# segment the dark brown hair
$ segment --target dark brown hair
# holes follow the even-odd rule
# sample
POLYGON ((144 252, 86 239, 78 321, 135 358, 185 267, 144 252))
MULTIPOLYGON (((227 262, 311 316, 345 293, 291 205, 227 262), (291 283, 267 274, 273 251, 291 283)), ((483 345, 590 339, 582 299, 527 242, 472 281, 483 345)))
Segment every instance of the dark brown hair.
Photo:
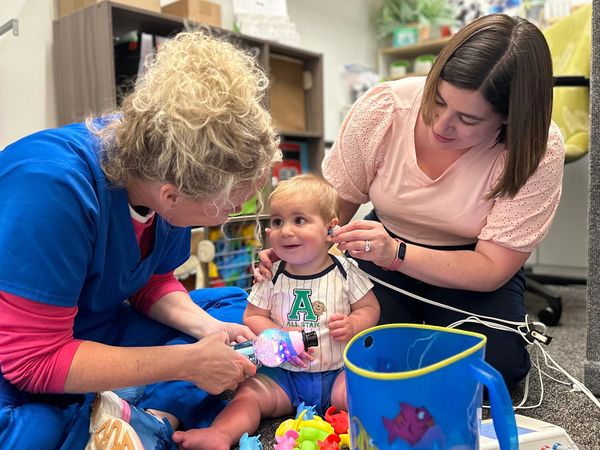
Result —
POLYGON ((505 117, 506 121, 498 136, 498 143, 506 145, 508 153, 504 173, 487 197, 499 196, 513 197, 536 170, 546 151, 552 108, 552 90, 553 84, 551 55, 545 38, 536 26, 522 18, 498 14, 492 14, 480 18, 463 27, 444 47, 437 58, 426 80, 422 103, 423 120, 428 125, 433 124, 436 94, 440 79, 460 89, 479 90, 495 112, 505 117))

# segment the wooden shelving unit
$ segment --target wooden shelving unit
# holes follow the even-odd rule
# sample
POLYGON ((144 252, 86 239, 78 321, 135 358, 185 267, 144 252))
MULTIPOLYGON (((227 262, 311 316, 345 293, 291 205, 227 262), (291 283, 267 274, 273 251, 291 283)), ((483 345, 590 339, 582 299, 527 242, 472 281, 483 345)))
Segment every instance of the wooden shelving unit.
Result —
MULTIPOLYGON (((173 35, 185 28, 184 20, 176 15, 161 14, 107 1, 102 1, 67 16, 57 19, 54 23, 54 53, 56 73, 55 77, 58 119, 60 125, 82 120, 91 115, 95 115, 115 109, 117 105, 117 94, 115 70, 114 38, 135 30, 139 32, 168 37, 173 35)), ((321 54, 216 28, 187 22, 192 26, 200 26, 240 47, 251 50, 272 81, 271 92, 267 100, 276 124, 283 123, 279 130, 282 138, 300 140, 307 143, 309 155, 309 166, 311 171, 320 172, 320 163, 324 155, 323 127, 323 66, 321 54), (285 117, 278 117, 270 106, 283 103, 291 115, 302 113, 300 128, 287 128, 285 117), (299 73, 278 71, 280 60, 293 61, 299 73), (285 86, 282 92, 295 94, 296 103, 287 102, 286 98, 277 97, 276 93, 281 91, 281 86, 285 86)), ((280 108, 280 115, 287 110, 280 108)))
MULTIPOLYGON (((434 39, 403 47, 395 48, 392 47, 380 49, 378 53, 378 61, 379 73, 382 79, 387 80, 391 80, 389 67, 391 62, 398 59, 414 60, 418 56, 428 54, 432 54, 436 55, 451 38, 452 37, 444 37, 442 38, 434 39)), ((419 75, 410 73, 406 76, 419 75)))

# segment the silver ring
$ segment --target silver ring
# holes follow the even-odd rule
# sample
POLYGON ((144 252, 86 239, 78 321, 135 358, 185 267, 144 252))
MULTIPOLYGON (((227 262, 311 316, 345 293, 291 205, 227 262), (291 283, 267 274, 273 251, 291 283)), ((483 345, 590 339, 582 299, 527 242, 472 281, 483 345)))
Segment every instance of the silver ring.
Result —
POLYGON ((364 251, 367 252, 369 252, 371 249, 371 245, 369 240, 365 240, 365 247, 364 251))

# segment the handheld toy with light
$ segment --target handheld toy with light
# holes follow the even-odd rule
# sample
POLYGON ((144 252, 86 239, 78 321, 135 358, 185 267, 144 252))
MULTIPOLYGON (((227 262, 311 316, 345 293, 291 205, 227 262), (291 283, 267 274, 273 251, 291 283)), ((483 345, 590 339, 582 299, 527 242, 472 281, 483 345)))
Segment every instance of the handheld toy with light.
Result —
POLYGON ((265 330, 259 334, 256 340, 250 340, 236 345, 232 348, 237 351, 248 357, 255 365, 261 364, 268 367, 277 367, 306 351, 310 347, 314 347, 318 346, 318 340, 316 332, 294 331, 286 331, 275 328, 271 328, 265 330))

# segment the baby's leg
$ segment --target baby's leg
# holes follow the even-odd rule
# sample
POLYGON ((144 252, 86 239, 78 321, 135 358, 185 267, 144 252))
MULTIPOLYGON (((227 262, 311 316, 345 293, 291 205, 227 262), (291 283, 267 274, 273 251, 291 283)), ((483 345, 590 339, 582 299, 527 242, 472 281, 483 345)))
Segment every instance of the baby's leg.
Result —
POLYGON ((334 383, 332 388, 331 399, 331 405, 335 407, 339 410, 343 410, 347 411, 347 396, 346 385, 345 372, 342 370, 337 377, 334 383))
POLYGON ((244 432, 248 432, 251 436, 258 428, 262 417, 277 417, 290 414, 293 410, 291 403, 285 392, 273 380, 263 375, 259 374, 240 385, 233 398, 223 410, 215 419, 209 428, 197 429, 174 433, 173 439, 183 450, 228 450, 239 441, 244 432))

